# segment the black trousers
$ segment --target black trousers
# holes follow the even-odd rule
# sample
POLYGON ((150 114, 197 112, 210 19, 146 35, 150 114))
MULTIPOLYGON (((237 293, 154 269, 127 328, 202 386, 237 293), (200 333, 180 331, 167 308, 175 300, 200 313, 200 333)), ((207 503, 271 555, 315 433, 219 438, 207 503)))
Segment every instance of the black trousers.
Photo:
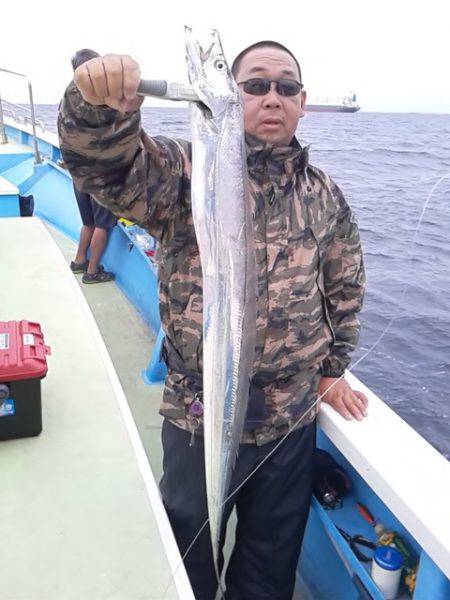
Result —
MULTIPOLYGON (((313 461, 316 434, 315 422, 287 436, 284 442, 228 502, 224 508, 220 570, 223 565, 222 549, 227 521, 235 504, 238 518, 235 544, 225 577, 227 600, 291 600, 295 584, 295 575, 312 495, 313 461)), ((164 453, 162 478, 160 484, 161 494, 182 556, 207 518, 207 513, 203 438, 196 435, 194 445, 190 446, 191 435, 165 420, 162 431, 162 440, 164 453)), ((185 559, 185 565, 196 600, 214 600, 218 586, 213 563, 209 527, 206 526, 185 559)), ((230 492, 238 486, 276 445, 275 441, 259 447, 252 444, 242 444, 231 481, 230 492)))

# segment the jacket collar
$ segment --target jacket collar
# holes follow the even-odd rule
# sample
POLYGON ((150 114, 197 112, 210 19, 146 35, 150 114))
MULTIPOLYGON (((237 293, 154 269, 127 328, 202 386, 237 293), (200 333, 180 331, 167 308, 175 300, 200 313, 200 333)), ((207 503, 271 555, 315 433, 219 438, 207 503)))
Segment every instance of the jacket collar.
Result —
POLYGON ((302 147, 294 135, 289 145, 275 147, 254 136, 249 134, 245 134, 245 138, 247 153, 247 163, 250 174, 254 176, 260 176, 268 172, 276 171, 280 174, 293 175, 294 172, 305 171, 309 163, 309 146, 302 147))

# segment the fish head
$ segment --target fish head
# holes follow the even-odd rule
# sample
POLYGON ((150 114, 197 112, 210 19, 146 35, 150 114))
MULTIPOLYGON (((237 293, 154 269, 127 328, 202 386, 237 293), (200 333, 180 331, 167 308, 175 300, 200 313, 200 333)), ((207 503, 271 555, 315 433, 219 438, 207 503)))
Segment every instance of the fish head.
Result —
POLYGON ((190 82, 201 101, 211 112, 213 116, 221 113, 229 103, 240 103, 240 98, 239 90, 226 61, 218 31, 214 29, 210 30, 209 41, 204 49, 190 27, 185 27, 186 43, 186 58, 190 82))

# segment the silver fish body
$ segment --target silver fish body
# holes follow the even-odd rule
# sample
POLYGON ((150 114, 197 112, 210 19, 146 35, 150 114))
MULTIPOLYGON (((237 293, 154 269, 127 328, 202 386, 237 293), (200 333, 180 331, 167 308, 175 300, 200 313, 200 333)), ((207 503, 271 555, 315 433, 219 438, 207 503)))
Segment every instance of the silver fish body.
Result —
POLYGON ((193 216, 202 267, 203 287, 203 384, 205 461, 207 497, 213 553, 216 566, 224 503, 228 495, 232 471, 234 466, 244 425, 253 365, 256 325, 256 270, 252 215, 248 187, 242 103, 237 85, 228 68, 217 31, 212 31, 209 45, 204 51, 190 30, 186 27, 186 43, 188 72, 191 84, 203 104, 190 104, 190 118, 192 138, 192 172, 191 191, 193 216))

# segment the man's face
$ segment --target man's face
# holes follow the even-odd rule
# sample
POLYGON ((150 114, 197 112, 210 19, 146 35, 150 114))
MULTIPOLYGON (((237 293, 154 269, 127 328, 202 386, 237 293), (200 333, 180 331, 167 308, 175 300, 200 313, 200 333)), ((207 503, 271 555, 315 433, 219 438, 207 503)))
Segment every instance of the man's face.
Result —
MULTIPOLYGON (((239 86, 242 95, 244 107, 244 125, 246 133, 253 135, 264 141, 276 146, 288 145, 295 133, 300 118, 304 116, 304 108, 306 97, 306 93, 302 91, 295 96, 280 96, 276 91, 275 86, 272 82, 270 91, 265 96, 254 96, 243 91, 243 85, 239 86)), ((236 82, 243 82, 249 79, 261 77, 273 80, 286 79, 294 79, 299 82, 298 69, 292 57, 280 48, 263 47, 252 50, 243 58, 236 76, 236 82)))

